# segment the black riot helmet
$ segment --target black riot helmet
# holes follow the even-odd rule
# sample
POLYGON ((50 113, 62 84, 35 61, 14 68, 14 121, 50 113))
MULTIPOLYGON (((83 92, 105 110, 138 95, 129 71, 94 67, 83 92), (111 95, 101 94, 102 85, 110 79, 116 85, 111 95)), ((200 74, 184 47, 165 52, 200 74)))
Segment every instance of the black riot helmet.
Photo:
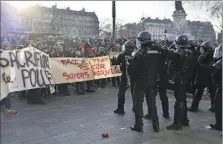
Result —
POLYGON ((188 48, 189 46, 189 41, 187 36, 185 35, 178 35, 175 40, 175 47, 178 48, 188 48))
POLYGON ((135 49, 136 47, 134 42, 130 40, 129 40, 125 42, 122 48, 122 52, 126 53, 127 55, 131 55, 131 54, 135 49))
POLYGON ((149 32, 147 31, 143 31, 139 33, 137 38, 138 42, 139 45, 143 46, 144 45, 145 46, 146 44, 146 46, 151 43, 152 43, 151 36, 149 32))
POLYGON ((204 41, 202 44, 202 48, 204 52, 208 52, 208 51, 212 50, 212 42, 208 41, 204 41))

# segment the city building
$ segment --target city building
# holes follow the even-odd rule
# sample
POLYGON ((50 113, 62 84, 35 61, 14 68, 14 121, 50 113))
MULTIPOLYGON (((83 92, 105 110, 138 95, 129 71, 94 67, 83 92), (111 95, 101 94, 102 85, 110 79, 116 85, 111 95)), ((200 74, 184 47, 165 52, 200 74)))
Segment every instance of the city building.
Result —
POLYGON ((141 31, 141 27, 137 24, 135 23, 128 23, 130 24, 125 24, 125 25, 120 27, 118 33, 118 37, 137 37, 138 33, 141 31))
POLYGON ((222 43, 222 29, 220 33, 218 33, 217 40, 217 41, 219 44, 222 43))
MULTIPOLYGON (((171 39, 175 39, 177 31, 176 26, 175 28, 174 22, 169 19, 157 19, 159 18, 153 19, 149 17, 147 18, 141 18, 140 22, 137 25, 136 23, 132 24, 126 24, 119 29, 119 35, 123 37, 136 36, 140 31, 145 30, 149 31, 152 37, 152 39, 166 39, 164 38, 171 39)), ((216 35, 212 24, 211 23, 211 22, 191 21, 187 20, 186 22, 191 35, 192 39, 197 40, 201 40, 206 41, 204 40, 216 41, 216 35)))
POLYGON ((188 26, 190 30, 191 35, 195 37, 195 40, 201 40, 205 41, 207 40, 212 41, 216 41, 216 34, 214 30, 213 25, 212 26, 211 22, 207 22, 195 21, 187 21, 188 26))
MULTIPOLYGON (((25 28, 24 32, 25 31, 30 32, 55 32, 67 35, 73 37, 94 37, 99 35, 99 21, 97 15, 93 12, 86 12, 84 8, 80 11, 76 11, 72 10, 71 11, 69 7, 65 9, 60 9, 55 6, 49 7, 44 7, 36 5, 37 6, 30 6, 29 8, 25 9, 20 13, 18 15, 20 23, 21 26, 25 28)), ((14 28, 14 32, 16 32, 16 28, 14 28)))
POLYGON ((164 39, 165 37, 165 32, 172 27, 173 27, 173 24, 171 20, 169 19, 161 19, 155 18, 157 19, 153 19, 149 17, 147 18, 142 18, 140 24, 143 28, 141 29, 149 31, 152 37, 152 39, 164 39))

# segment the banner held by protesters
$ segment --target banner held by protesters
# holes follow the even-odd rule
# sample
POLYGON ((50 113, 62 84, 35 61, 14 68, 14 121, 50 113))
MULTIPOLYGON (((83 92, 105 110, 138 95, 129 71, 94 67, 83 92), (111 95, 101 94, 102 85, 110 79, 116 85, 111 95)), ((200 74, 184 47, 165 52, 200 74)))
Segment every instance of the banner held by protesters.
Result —
POLYGON ((60 58, 52 58, 51 57, 50 62, 53 78, 56 84, 65 83, 69 83, 85 81, 96 79, 99 79, 111 77, 116 77, 121 75, 120 69, 119 66, 111 66, 109 56, 101 56, 103 57, 87 58, 70 58, 66 57, 60 58))
POLYGON ((50 70, 49 57, 48 55, 38 50, 31 46, 20 50, 15 50, 11 51, 11 50, 0 51, 0 56, 1 54, 0 60, 1 76, 0 81, 1 79, 1 99, 5 98, 10 92, 21 91, 23 90, 39 88, 48 86, 53 85, 55 84, 50 70))

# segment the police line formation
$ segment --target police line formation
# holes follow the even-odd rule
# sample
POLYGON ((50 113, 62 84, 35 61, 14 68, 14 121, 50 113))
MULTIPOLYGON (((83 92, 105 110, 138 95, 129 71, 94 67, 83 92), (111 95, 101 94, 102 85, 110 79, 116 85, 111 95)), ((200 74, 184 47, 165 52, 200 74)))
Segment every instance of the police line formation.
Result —
MULTIPOLYGON (((135 124, 129 128, 134 131, 143 132, 143 117, 146 119, 151 119, 154 131, 159 133, 159 123, 156 104, 156 96, 158 92, 162 103, 163 117, 169 119, 170 119, 168 98, 166 93, 168 82, 168 74, 174 72, 174 96, 176 100, 174 107, 174 122, 166 128, 169 130, 179 130, 183 128, 183 126, 189 126, 189 120, 187 116, 187 111, 196 112, 198 111, 199 103, 202 97, 205 88, 207 87, 210 93, 211 103, 211 107, 209 110, 215 113, 215 124, 210 124, 211 128, 221 131, 222 129, 222 94, 221 96, 222 88, 222 43, 215 49, 212 48, 212 42, 206 41, 201 43, 199 46, 195 47, 189 44, 188 36, 184 35, 178 35, 170 47, 164 46, 152 40, 150 33, 146 31, 139 32, 139 34, 135 42, 129 40, 125 42, 122 48, 122 51, 112 63, 115 65, 119 65, 122 72, 121 80, 117 77, 112 77, 112 83, 114 87, 117 82, 119 86, 118 95, 118 100, 117 109, 114 110, 114 113, 122 115, 125 114, 124 106, 125 102, 125 94, 127 89, 130 88, 131 92, 133 105, 132 110, 135 114, 135 124), (191 106, 187 108, 186 94, 188 85, 192 85, 193 100, 191 106), (143 116, 143 106, 144 96, 145 96, 148 109, 147 114, 143 116), (169 69, 166 62, 167 62, 171 65, 169 69)), ((43 88, 41 89, 33 89, 20 92, 20 97, 26 97, 29 103, 36 103, 41 104, 43 103, 38 95, 48 93, 48 88, 43 88)), ((108 79, 100 79, 102 80, 88 81, 86 83, 87 88, 86 92, 94 92, 93 83, 99 86, 105 87, 108 79)), ((85 94, 85 82, 77 82, 75 85, 77 94, 85 94)), ((66 84, 60 84, 58 87, 58 91, 64 95, 70 95, 66 84)), ((7 96, 3 101, 3 102, 7 103, 7 96)), ((46 63, 44 67, 49 67, 46 63)), ((9 78, 5 80, 10 82, 9 78)))

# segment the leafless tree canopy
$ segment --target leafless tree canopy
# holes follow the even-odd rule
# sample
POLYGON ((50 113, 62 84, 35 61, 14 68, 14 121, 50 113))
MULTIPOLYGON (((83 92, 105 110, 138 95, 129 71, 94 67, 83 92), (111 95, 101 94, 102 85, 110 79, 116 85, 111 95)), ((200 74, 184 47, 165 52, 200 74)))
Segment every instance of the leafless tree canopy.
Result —
POLYGON ((221 1, 188 1, 188 3, 193 4, 193 5, 198 7, 203 8, 208 12, 213 19, 217 19, 219 22, 219 26, 218 26, 221 31, 222 29, 222 18, 223 20, 222 14, 223 14, 222 10, 223 6, 223 2, 221 1))

